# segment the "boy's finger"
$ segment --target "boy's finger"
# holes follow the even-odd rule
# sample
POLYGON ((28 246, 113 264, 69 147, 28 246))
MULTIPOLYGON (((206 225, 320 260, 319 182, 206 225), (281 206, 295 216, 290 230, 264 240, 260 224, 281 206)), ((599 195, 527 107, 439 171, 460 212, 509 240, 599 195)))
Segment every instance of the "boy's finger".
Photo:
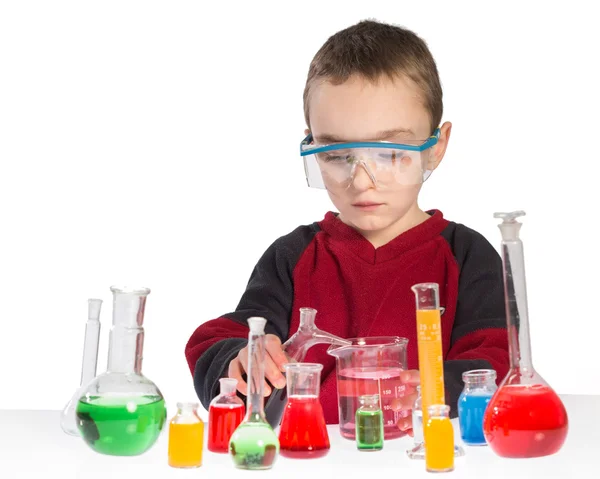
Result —
POLYGON ((270 335, 265 344, 266 351, 280 372, 284 372, 286 370, 282 367, 290 361, 282 348, 281 342, 277 336, 270 335))
POLYGON ((240 393, 247 396, 247 386, 246 382, 242 379, 242 369, 239 362, 236 357, 229 364, 228 373, 228 377, 232 378, 237 380, 237 388, 240 393))
POLYGON ((409 385, 415 386, 420 384, 420 372, 417 370, 407 370, 402 373, 401 378, 402 382, 409 385))
POLYGON ((408 418, 403 418, 398 421, 397 426, 399 430, 406 432, 412 429, 412 418, 410 417, 406 417, 408 418))
MULTIPOLYGON (((286 386, 286 380, 285 378, 276 364, 270 356, 265 356, 265 365, 264 363, 265 371, 265 377, 275 388, 281 389, 286 386)), ((266 388, 265 393, 266 395, 266 388)))
POLYGON ((402 397, 394 399, 391 404, 392 410, 396 411, 403 410, 408 410, 412 409, 415 402, 418 397, 416 393, 408 394, 402 397))

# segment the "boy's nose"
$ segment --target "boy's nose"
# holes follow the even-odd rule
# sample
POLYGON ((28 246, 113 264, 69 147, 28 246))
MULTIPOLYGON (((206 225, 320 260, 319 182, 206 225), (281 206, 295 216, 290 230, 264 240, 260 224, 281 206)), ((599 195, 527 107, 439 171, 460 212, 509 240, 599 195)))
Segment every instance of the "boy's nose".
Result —
POLYGON ((355 189, 361 191, 376 187, 376 181, 374 177, 368 169, 364 162, 360 161, 355 167, 354 174, 352 179, 352 183, 355 189))

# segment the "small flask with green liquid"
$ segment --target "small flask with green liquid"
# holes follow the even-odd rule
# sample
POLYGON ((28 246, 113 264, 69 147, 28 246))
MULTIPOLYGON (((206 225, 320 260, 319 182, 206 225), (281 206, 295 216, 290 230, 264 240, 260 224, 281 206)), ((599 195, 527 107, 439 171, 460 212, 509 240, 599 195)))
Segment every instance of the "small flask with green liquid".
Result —
POLYGON ((379 394, 365 395, 359 397, 360 406, 356 412, 356 441, 358 450, 367 451, 378 451, 383 449, 384 437, 383 414, 379 402, 379 394))
POLYGON ((110 287, 113 294, 113 322, 110 334, 108 366, 107 371, 93 379, 83 390, 76 408, 77 427, 85 443, 98 453, 116 456, 133 456, 142 454, 154 445, 164 427, 166 420, 166 410, 164 398, 157 386, 142 374, 142 354, 144 339, 143 323, 146 299, 151 290, 144 288, 110 287))
POLYGON ((236 467, 240 469, 258 470, 271 469, 279 453, 280 446, 278 438, 273 429, 267 421, 264 410, 264 396, 265 335, 264 330, 266 322, 265 318, 252 317, 247 320, 249 325, 248 358, 248 395, 246 399, 246 413, 244 418, 232 435, 229 444, 229 452, 236 467))

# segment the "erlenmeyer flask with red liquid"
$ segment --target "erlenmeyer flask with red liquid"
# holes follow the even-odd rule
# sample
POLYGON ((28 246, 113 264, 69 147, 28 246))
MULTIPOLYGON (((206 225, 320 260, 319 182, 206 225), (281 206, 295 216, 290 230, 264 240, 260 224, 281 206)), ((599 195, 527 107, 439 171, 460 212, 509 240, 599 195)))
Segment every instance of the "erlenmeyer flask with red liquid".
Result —
POLYGON ((293 458, 316 458, 325 456, 329 452, 330 443, 323 411, 319 398, 320 378, 323 365, 316 363, 289 363, 284 366, 286 370, 287 390, 287 403, 284 411, 279 433, 280 451, 281 456, 293 458))
POLYGON ((522 211, 507 213, 495 213, 494 217, 504 220, 499 226, 502 236, 502 254, 505 300, 509 343, 510 369, 487 406, 483 423, 484 436, 490 448, 499 456, 511 458, 528 458, 546 456, 558 452, 564 443, 568 432, 568 417, 565 407, 556 393, 534 368, 532 362, 529 328, 523 245, 519 235, 521 224, 515 219, 526 214, 522 211))

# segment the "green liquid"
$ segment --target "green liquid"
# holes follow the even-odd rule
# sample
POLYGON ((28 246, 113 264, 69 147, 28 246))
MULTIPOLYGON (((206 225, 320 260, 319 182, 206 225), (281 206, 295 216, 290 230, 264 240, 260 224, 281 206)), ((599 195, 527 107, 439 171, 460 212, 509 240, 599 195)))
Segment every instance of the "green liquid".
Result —
POLYGON ((130 456, 142 454, 150 448, 158 438, 166 421, 166 409, 164 399, 158 396, 108 397, 99 396, 79 401, 76 411, 78 428, 85 442, 98 453, 117 456, 130 456))
POLYGON ((246 422, 241 424, 235 431, 231 438, 229 447, 230 453, 233 459, 235 466, 242 469, 267 469, 271 468, 279 452, 279 441, 274 431, 268 423, 264 422, 246 422))
POLYGON ((381 410, 373 411, 362 411, 359 409, 356 414, 356 436, 357 448, 360 450, 381 450, 383 447, 384 437, 383 416, 381 410))

